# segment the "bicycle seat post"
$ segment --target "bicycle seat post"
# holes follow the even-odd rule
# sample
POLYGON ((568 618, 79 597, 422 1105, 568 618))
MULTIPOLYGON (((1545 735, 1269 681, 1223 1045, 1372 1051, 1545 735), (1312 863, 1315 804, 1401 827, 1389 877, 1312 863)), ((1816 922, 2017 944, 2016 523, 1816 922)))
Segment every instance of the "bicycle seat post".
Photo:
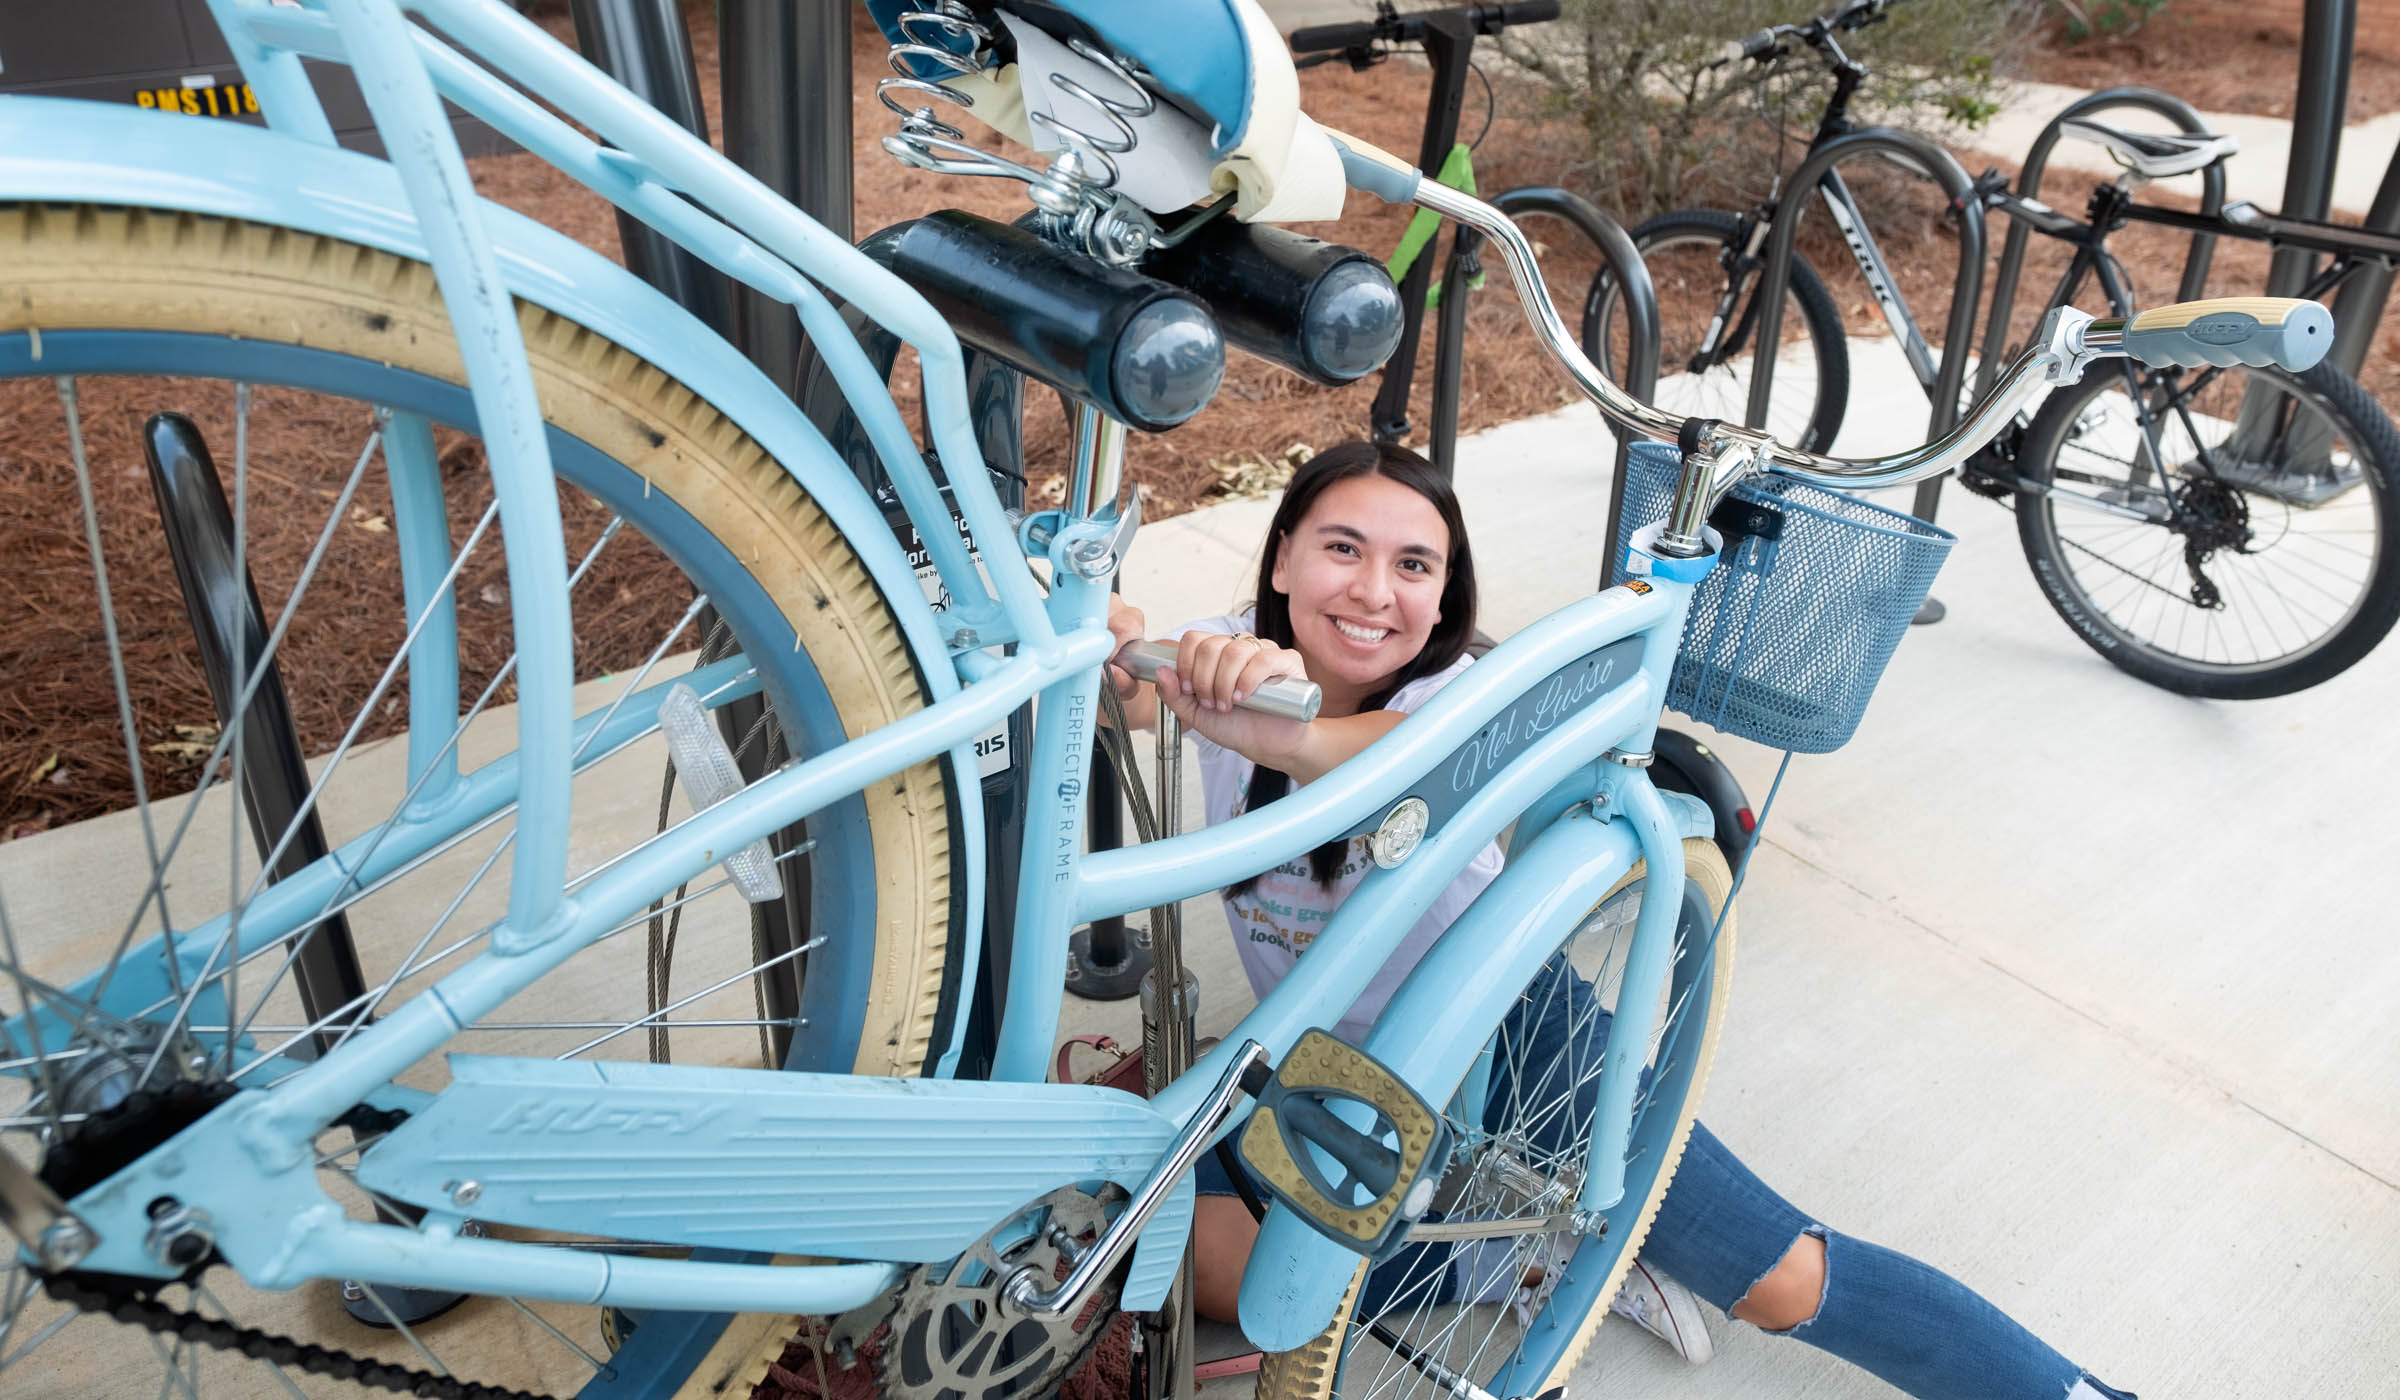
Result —
MULTIPOLYGON (((1152 1098, 1192 1067, 1198 984, 1181 959, 1181 904, 1171 901, 1154 908, 1150 914, 1152 967, 1140 986, 1145 1091, 1152 1098)), ((1176 1282, 1155 1322, 1144 1321, 1151 1349, 1151 1396, 1191 1396, 1195 1342, 1193 1258, 1187 1247, 1176 1282)), ((1156 720, 1155 837, 1176 835, 1180 825, 1182 736, 1179 719, 1161 703, 1156 720)))

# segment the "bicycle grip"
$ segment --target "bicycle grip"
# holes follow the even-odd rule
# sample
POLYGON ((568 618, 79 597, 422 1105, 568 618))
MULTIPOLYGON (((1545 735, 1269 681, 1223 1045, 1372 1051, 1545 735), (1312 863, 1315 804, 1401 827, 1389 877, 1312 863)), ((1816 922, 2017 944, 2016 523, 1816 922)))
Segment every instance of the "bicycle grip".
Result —
POLYGON ((1293 31, 1286 41, 1294 54, 1341 50, 1371 44, 1380 37, 1377 24, 1370 21, 1304 27, 1293 31))
POLYGON ((1745 60, 1762 60, 1773 56, 1781 44, 1779 38, 1773 29, 1764 29, 1728 42, 1720 55, 1719 64, 1745 60))
MULTIPOLYGON (((1239 708, 1307 723, 1317 717, 1323 701, 1320 687, 1314 682, 1281 678, 1267 682, 1248 698, 1237 703, 1239 708)), ((1142 681, 1152 681, 1160 668, 1174 664, 1179 651, 1176 643, 1146 640, 1127 643, 1112 660, 1142 681)))
POLYGON ((2142 312, 2124 324, 2124 353, 2151 366, 2276 366, 2295 373, 2313 367, 2332 347, 2334 325, 2330 312, 2318 302, 2285 298, 2233 297, 2174 304, 2142 312))

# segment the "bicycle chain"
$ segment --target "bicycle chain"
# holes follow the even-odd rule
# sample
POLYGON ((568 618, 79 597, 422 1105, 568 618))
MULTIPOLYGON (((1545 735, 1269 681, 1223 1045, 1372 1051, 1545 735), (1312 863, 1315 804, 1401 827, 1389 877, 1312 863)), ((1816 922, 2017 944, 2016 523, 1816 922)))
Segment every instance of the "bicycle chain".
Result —
MULTIPOLYGON (((183 1341, 237 1353, 281 1367, 432 1400, 558 1400, 540 1393, 486 1385, 387 1362, 171 1307, 148 1294, 158 1281, 107 1274, 67 1271, 41 1276, 46 1293, 59 1303, 183 1341)), ((161 1090, 137 1091, 119 1104, 94 1114, 77 1133, 53 1145, 40 1174, 53 1191, 70 1198, 124 1167, 159 1138, 189 1125, 232 1094, 228 1085, 186 1083, 161 1090)), ((405 1114, 380 1114, 362 1105, 342 1121, 368 1133, 387 1129, 405 1114)), ((218 1257, 213 1253, 182 1277, 189 1284, 218 1257)))
POLYGON ((72 1272, 44 1276, 45 1291, 56 1301, 161 1335, 262 1360, 276 1366, 432 1400, 558 1400, 542 1393, 486 1385, 382 1361, 174 1308, 142 1294, 143 1281, 72 1272))

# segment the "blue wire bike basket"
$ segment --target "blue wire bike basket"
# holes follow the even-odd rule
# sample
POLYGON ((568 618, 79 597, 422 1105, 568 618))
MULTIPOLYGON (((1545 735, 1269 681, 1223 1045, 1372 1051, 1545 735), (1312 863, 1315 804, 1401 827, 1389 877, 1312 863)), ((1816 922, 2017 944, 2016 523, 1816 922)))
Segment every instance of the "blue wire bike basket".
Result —
MULTIPOLYGON (((1779 477, 1764 477, 1740 486, 1709 519, 1726 540, 1720 563, 1697 588, 1666 698, 1666 706, 1720 730, 1781 750, 1827 753, 1847 743, 1956 537, 1939 527, 1853 497, 1779 477)), ((1627 578, 1628 547, 1635 528, 1666 517, 1679 473, 1679 454, 1665 444, 1637 443, 1628 462, 1619 538, 1612 545, 1613 577, 1627 578)))

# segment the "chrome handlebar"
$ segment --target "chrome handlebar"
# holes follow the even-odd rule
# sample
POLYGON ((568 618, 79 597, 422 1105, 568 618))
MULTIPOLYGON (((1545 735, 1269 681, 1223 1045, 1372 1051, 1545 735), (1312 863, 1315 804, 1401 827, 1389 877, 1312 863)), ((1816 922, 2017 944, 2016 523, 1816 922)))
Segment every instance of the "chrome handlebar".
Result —
POLYGON ((1799 451, 1752 430, 1715 422, 1700 443, 1683 442, 1687 420, 1636 399, 1607 378, 1584 353, 1549 298, 1528 239, 1504 214, 1475 198, 1429 180, 1419 180, 1412 202, 1477 230, 1499 247, 1537 337, 1609 419, 1631 430, 1716 457, 1732 450, 1753 465, 1722 485, 1725 491, 1754 470, 1770 470, 1821 486, 1851 490, 1907 484, 1939 475, 1957 466, 2001 429, 2027 398, 2048 383, 2069 382, 2082 365, 2098 354, 2118 352, 2123 323, 2103 322, 2067 307, 2053 313, 2033 342, 2003 374, 1995 390, 1938 440, 1884 458, 1846 459, 1799 451))
POLYGON ((1474 197, 1344 146, 1344 165, 1353 185, 1395 202, 1412 203, 1479 231, 1500 250, 1537 338, 1607 418, 1635 432, 1680 444, 1686 468, 1660 547, 1686 557, 1704 552, 1699 527, 1723 497, 1750 476, 1769 471, 1833 490, 1858 490, 1915 483, 1952 471, 2001 432, 2027 400, 2046 387, 2074 382, 2093 358, 2130 353, 2150 364, 2278 364, 2297 371, 2313 365, 2331 344, 2331 315, 2315 302, 2243 298, 2160 307, 2128 319, 2099 319, 2070 307, 2054 307, 1990 393, 1936 440, 1883 458, 1847 459, 1790 449, 1757 430, 1669 414, 1626 393, 1597 369, 1565 326, 1548 294, 1527 237, 1505 215, 1474 197))

